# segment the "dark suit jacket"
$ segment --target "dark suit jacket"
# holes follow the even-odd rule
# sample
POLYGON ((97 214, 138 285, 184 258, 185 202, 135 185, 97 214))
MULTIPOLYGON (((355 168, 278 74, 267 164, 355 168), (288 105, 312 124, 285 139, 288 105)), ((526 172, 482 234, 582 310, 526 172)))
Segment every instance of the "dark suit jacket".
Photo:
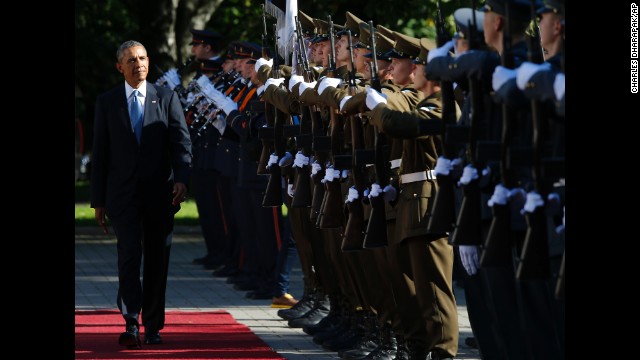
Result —
MULTIPOLYGON (((147 82, 147 86, 141 142, 138 146, 130 121, 124 83, 97 97, 95 112, 91 183, 91 207, 105 207, 107 216, 116 216, 129 206, 140 204, 147 206, 169 206, 172 198, 171 194, 174 182, 188 183, 191 158, 191 142, 183 112, 178 96, 174 91, 147 82)), ((178 211, 179 205, 172 210, 178 211)))

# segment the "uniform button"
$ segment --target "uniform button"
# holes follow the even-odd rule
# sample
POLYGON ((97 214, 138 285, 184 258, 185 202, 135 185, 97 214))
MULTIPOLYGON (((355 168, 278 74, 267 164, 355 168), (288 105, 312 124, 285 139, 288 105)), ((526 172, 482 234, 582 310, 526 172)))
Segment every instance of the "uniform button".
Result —
POLYGON ((415 193, 413 195, 415 199, 418 195, 416 194, 418 193, 415 193))
POLYGON ((225 153, 226 151, 228 154, 229 150, 230 149, 225 149, 225 153))
POLYGON ((452 69, 453 68, 451 64, 447 67, 450 69, 452 69))
POLYGON ((215 144, 217 145, 218 146, 219 146, 219 142, 215 144))

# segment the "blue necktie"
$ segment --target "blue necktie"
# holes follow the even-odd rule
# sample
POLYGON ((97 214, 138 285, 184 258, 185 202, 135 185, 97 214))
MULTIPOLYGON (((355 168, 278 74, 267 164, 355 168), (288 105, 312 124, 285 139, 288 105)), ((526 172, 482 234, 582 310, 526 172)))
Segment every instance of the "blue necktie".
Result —
POLYGON ((142 105, 138 98, 139 90, 134 90, 132 94, 133 98, 131 102, 130 111, 130 116, 133 130, 137 140, 138 144, 140 143, 141 135, 143 120, 143 115, 142 117, 143 112, 142 105))

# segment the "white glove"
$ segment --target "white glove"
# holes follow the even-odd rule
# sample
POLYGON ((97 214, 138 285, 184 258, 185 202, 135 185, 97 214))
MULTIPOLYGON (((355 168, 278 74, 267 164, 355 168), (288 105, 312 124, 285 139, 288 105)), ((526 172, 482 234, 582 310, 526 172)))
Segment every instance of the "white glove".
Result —
POLYGON ((340 111, 342 111, 344 106, 349 99, 353 97, 349 95, 345 96, 341 101, 339 107, 340 111))
POLYGON ((454 45, 454 41, 450 40, 442 46, 435 49, 429 51, 428 54, 427 59, 427 63, 428 63, 433 59, 437 57, 441 57, 448 56, 448 54, 450 50, 454 45))
POLYGON ((384 94, 382 94, 374 89, 370 87, 368 87, 366 91, 367 91, 366 101, 366 105, 369 109, 373 110, 378 104, 383 103, 387 104, 387 96, 384 94))
POLYGON ((442 156, 440 156, 437 160, 436 165, 434 169, 434 173, 437 175, 449 175, 450 172, 453 168, 452 161, 442 156))
POLYGON ((195 98, 195 96, 193 92, 189 92, 187 96, 186 102, 189 104, 192 103, 195 98))
POLYGON ((228 97, 223 97, 225 98, 219 101, 221 102, 216 103, 218 106, 218 108, 225 112, 228 116, 233 110, 237 110, 239 108, 238 107, 237 103, 232 100, 232 99, 228 97))
POLYGON ((304 166, 309 164, 309 157, 304 156, 302 152, 300 151, 298 151, 295 158, 293 163, 293 167, 297 167, 301 168, 304 166))
POLYGON ((203 75, 199 76, 196 81, 199 88, 202 89, 206 86, 206 85, 211 83, 208 77, 203 75))
POLYGON ((304 77, 300 75, 292 75, 290 78, 288 85, 289 87, 289 91, 291 92, 293 87, 298 83, 304 81, 304 77))
POLYGON ((291 165, 293 162, 293 157, 290 152, 285 152, 285 153, 278 163, 280 167, 285 167, 291 165))
POLYGON ((387 185, 383 190, 383 196, 385 201, 387 202, 391 202, 395 200, 397 196, 397 192, 395 188, 391 185, 387 185))
POLYGON ((472 180, 475 180, 479 178, 479 177, 477 169, 470 164, 469 164, 463 169, 463 173, 458 183, 458 185, 462 185, 461 184, 465 185, 469 184, 472 180))
POLYGON ((285 79, 283 78, 271 78, 267 79, 264 85, 265 85, 265 88, 271 86, 269 85, 274 85, 277 87, 284 82, 285 79))
POLYGON ((352 200, 358 199, 359 195, 357 189, 353 186, 348 189, 348 195, 346 200, 345 203, 350 203, 354 201, 352 200))
POLYGON ((270 67, 274 66, 273 65, 273 59, 269 60, 263 59, 265 58, 261 58, 257 60, 255 64, 255 72, 258 72, 262 65, 267 65, 270 67))
POLYGON ((293 184, 288 184, 287 188, 287 192, 290 197, 293 197, 294 195, 293 184))
POLYGON ((551 64, 546 62, 541 64, 537 64, 529 62, 523 62, 516 70, 516 82, 517 86, 520 90, 524 90, 526 85, 529 81, 533 75, 540 71, 545 71, 550 70, 551 64))
POLYGON ((270 166, 277 163, 278 163, 278 157, 274 154, 276 153, 272 153, 269 158, 269 160, 266 166, 268 168, 272 167, 270 166))
POLYGON ((558 73, 555 78, 553 87, 554 89, 554 93, 557 101, 559 101, 564 97, 565 91, 565 77, 564 73, 558 73))
POLYGON ((562 224, 556 227, 556 229, 555 229, 557 234, 561 234, 564 233, 565 229, 565 208, 563 205, 563 213, 562 224))
POLYGON ((332 168, 327 168, 325 172, 325 176, 322 180, 323 183, 330 182, 334 180, 335 179, 339 179, 340 177, 340 172, 339 170, 335 170, 332 168))
POLYGON ((373 197, 377 197, 382 191, 382 190, 379 184, 375 183, 374 183, 371 185, 371 189, 368 195, 369 198, 373 197))
POLYGON ((224 94, 211 85, 207 85, 202 89, 206 96, 218 107, 220 106, 218 104, 222 102, 226 97, 224 94))
POLYGON ((494 71, 492 79, 492 86, 494 91, 498 91, 507 81, 516 77, 516 70, 506 68, 502 66, 497 66, 494 71))
POLYGON ((487 203, 489 207, 493 207, 494 204, 502 205, 506 205, 508 200, 509 192, 509 190, 501 184, 497 184, 494 189, 494 192, 491 197, 488 201, 487 203))
POLYGON ((226 120, 222 117, 217 117, 216 120, 213 121, 212 124, 219 132, 222 136, 224 134, 226 127, 226 120))
POLYGON ((346 170, 342 170, 341 174, 341 178, 345 179, 348 178, 349 174, 349 170, 345 169, 346 170))
POLYGON ((537 192, 533 191, 527 193, 526 201, 522 210, 521 213, 524 216, 525 212, 532 213, 534 212, 536 208, 544 205, 544 202, 541 196, 537 192))
POLYGON ((336 78, 324 77, 320 82, 318 86, 318 93, 321 95, 327 87, 332 87, 336 88, 342 83, 342 79, 338 78, 336 78))
POLYGON ((474 245, 460 245, 459 250, 460 256, 463 266, 468 274, 469 275, 473 275, 477 273, 478 265, 478 247, 474 245))
POLYGON ((314 161, 311 166, 311 175, 315 175, 317 173, 321 170, 321 165, 316 161, 314 161))
POLYGON ((259 87, 258 87, 256 91, 258 96, 262 96, 261 95, 264 91, 266 88, 266 86, 264 84, 259 87))
POLYGON ((173 89, 178 86, 181 82, 180 81, 179 74, 178 76, 177 71, 174 67, 165 73, 164 77, 166 80, 168 84, 169 88, 173 89))
POLYGON ((316 81, 309 83, 302 81, 300 86, 299 87, 299 94, 297 95, 302 95, 303 92, 309 88, 313 90, 313 89, 316 85, 317 82, 316 81))

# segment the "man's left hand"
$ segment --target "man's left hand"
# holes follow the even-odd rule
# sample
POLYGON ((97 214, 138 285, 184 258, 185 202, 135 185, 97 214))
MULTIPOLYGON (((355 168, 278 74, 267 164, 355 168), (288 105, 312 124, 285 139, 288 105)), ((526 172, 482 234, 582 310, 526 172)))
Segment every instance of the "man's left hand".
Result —
POLYGON ((172 193, 174 196, 172 201, 172 205, 177 205, 185 201, 187 191, 187 187, 184 183, 176 182, 173 187, 173 189, 172 193))

